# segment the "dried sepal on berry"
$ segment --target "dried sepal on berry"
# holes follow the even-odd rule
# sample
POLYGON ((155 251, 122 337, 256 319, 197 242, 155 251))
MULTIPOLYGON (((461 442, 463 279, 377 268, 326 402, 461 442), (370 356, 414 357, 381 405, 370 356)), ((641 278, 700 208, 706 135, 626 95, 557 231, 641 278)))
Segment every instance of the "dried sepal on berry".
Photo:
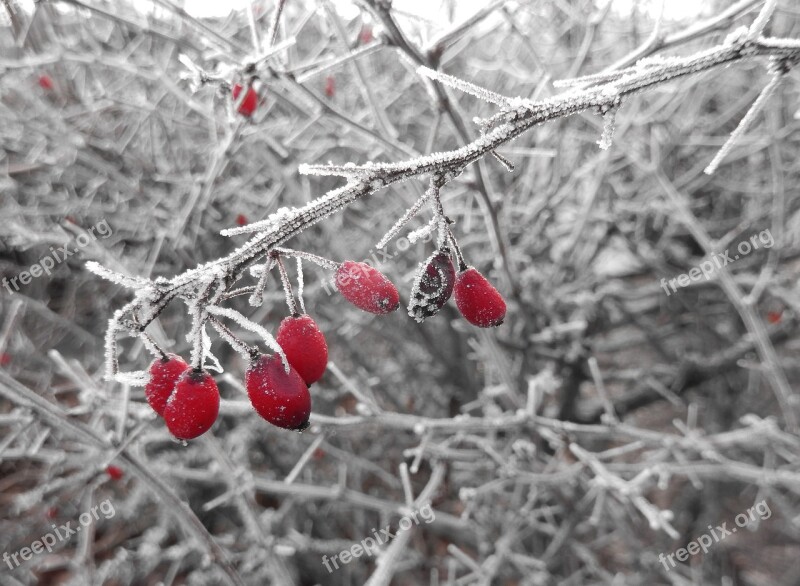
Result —
POLYGON ((450 255, 449 249, 443 248, 433 253, 428 259, 419 265, 412 288, 408 311, 409 315, 420 323, 439 312, 452 295, 455 283, 455 268, 450 255))
POLYGON ((291 365, 287 373, 281 358, 276 355, 260 355, 255 358, 246 372, 245 381, 249 399, 257 413, 268 422, 282 428, 301 431, 308 427, 311 408, 311 398, 306 384, 298 372, 291 365))
POLYGON ((217 384, 208 372, 196 369, 190 369, 182 374, 175 385, 175 389, 168 399, 163 415, 168 429, 176 438, 184 440, 193 439, 203 434, 211 428, 218 416, 220 400, 217 384))
POLYGON ((398 309, 400 301, 398 291, 392 282, 378 270, 364 262, 345 261, 338 268, 335 278, 336 285, 341 294, 352 304, 364 311, 376 314, 387 314, 398 309))
POLYGON ((456 281, 454 290, 457 307, 464 318, 472 324, 481 327, 493 327, 502 324, 506 313, 506 303, 500 294, 482 274, 473 267, 468 267, 456 275, 456 281))

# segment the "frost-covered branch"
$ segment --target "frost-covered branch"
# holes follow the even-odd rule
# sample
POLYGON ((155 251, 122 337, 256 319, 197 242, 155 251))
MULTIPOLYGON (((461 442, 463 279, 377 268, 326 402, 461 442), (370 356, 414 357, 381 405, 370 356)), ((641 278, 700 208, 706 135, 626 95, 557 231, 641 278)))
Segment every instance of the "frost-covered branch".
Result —
MULTIPOLYGON (((733 35, 723 44, 687 57, 652 58, 603 78, 605 83, 567 91, 557 96, 537 101, 519 98, 506 98, 423 68, 419 71, 501 105, 501 111, 481 123, 484 133, 477 139, 455 150, 433 153, 397 163, 374 163, 321 166, 301 165, 301 174, 342 176, 347 180, 346 184, 298 208, 282 209, 255 225, 225 230, 226 235, 254 233, 249 240, 230 254, 169 279, 158 278, 137 289, 136 298, 116 314, 110 326, 107 349, 110 374, 116 374, 115 333, 124 330, 135 336, 152 322, 172 299, 180 298, 191 307, 217 305, 233 285, 244 275, 247 268, 262 260, 274 250, 319 222, 359 200, 400 181, 437 174, 443 186, 454 180, 467 167, 540 124, 589 110, 612 113, 625 98, 676 79, 755 57, 770 57, 781 62, 785 70, 800 59, 800 40, 764 38, 752 41, 744 34, 733 35)), ((140 285, 140 281, 117 278, 118 283, 133 286, 140 285)), ((604 137, 608 142, 613 122, 613 113, 609 119, 604 137)), ((408 211, 412 215, 416 212, 416 205, 408 211)), ((97 269, 101 276, 108 276, 104 271, 97 269)))

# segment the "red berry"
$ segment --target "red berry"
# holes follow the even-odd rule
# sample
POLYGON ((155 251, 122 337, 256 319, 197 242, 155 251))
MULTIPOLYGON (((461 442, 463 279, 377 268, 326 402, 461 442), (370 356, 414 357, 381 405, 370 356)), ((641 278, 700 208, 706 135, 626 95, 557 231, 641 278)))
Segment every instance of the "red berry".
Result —
POLYGON ((770 324, 776 324, 780 322, 782 317, 782 311, 771 311, 767 313, 767 319, 770 324))
POLYGON ((111 479, 115 481, 118 481, 122 479, 125 473, 118 467, 114 465, 110 465, 106 467, 106 472, 111 479))
POLYGON ((448 250, 444 249, 437 251, 423 263, 421 263, 417 272, 412 289, 408 312, 416 321, 421 322, 437 313, 449 299, 453 291, 455 280, 455 269, 448 250))
POLYGON ((364 25, 361 30, 359 35, 359 39, 362 44, 367 44, 371 42, 374 38, 372 28, 368 25, 364 25))
POLYGON ((326 368, 328 356, 328 351, 326 341, 316 322, 308 315, 286 317, 280 324, 276 339, 283 350, 289 363, 300 375, 308 386, 321 378, 326 368))
POLYGON ((261 355, 248 368, 245 379, 248 395, 253 406, 258 414, 267 421, 281 428, 303 431, 308 425, 311 408, 311 398, 306 384, 298 372, 292 366, 287 373, 279 355, 261 355))
POLYGON ((156 413, 163 416, 165 407, 170 396, 174 390, 178 379, 183 373, 190 369, 189 365, 180 357, 174 354, 168 354, 166 358, 157 359, 152 362, 149 370, 150 374, 150 379, 145 387, 145 395, 148 402, 156 413))
POLYGON ((218 417, 220 399, 217 384, 208 372, 192 369, 183 373, 178 380, 174 392, 170 395, 163 413, 167 427, 176 438, 186 440, 196 438, 209 430, 218 417))
POLYGON ((50 506, 47 510, 45 514, 48 519, 54 519, 58 517, 59 511, 58 507, 54 506, 50 506))
POLYGON ((503 322, 506 312, 506 304, 499 292, 494 288, 484 276, 473 267, 469 267, 456 276, 455 291, 456 304, 463 317, 472 324, 481 327, 499 326, 503 322))
MULTIPOLYGON (((238 112, 244 116, 249 117, 254 113, 258 104, 258 94, 252 87, 248 87, 246 92, 238 108, 238 112)), ((232 93, 234 100, 237 100, 243 88, 242 84, 236 83, 232 89, 232 93)))
POLYGON ((0 353, 0 366, 7 366, 12 361, 12 357, 10 354, 3 352, 4 353, 0 353))
POLYGON ((334 97, 335 93, 335 80, 334 76, 330 75, 326 77, 325 84, 325 95, 329 98, 334 97))
POLYGON ((42 89, 50 91, 54 88, 54 84, 51 78, 47 75, 40 75, 38 79, 39 84, 42 89))
POLYGON ((394 285, 382 273, 365 262, 345 261, 339 267, 335 276, 337 287, 342 295, 351 303, 364 311, 376 314, 385 314, 396 310, 399 306, 399 295, 394 285))
POLYGON ((248 224, 248 217, 241 213, 237 215, 236 220, 236 224, 239 226, 243 226, 247 224, 248 224))

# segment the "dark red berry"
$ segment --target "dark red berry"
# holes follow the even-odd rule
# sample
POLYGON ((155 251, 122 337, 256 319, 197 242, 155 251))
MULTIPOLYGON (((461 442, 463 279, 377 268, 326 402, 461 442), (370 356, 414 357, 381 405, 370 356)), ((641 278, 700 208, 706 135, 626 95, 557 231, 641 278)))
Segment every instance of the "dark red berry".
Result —
POLYGON ((328 351, 326 341, 316 322, 309 315, 289 316, 282 321, 279 327, 276 339, 286 355, 288 362, 300 375, 308 386, 321 378, 326 368, 328 356, 328 351))
POLYGON ((336 273, 336 281, 337 287, 343 296, 351 303, 364 311, 376 314, 385 314, 396 310, 399 306, 399 295, 395 286, 382 273, 365 262, 345 261, 339 267, 336 273))
POLYGON ((54 519, 58 517, 59 513, 59 509, 55 506, 50 506, 47 510, 45 514, 48 519, 54 519))
POLYGON ((39 86, 43 89, 49 91, 54 88, 54 84, 51 78, 47 75, 40 75, 38 79, 39 86))
POLYGON ((183 373, 190 369, 189 365, 180 357, 174 354, 168 354, 166 358, 157 359, 152 362, 149 371, 151 377, 145 387, 145 395, 148 402, 156 413, 163 416, 164 411, 167 401, 174 390, 178 379, 183 373))
MULTIPOLYGON (((244 116, 249 117, 254 113, 258 104, 258 94, 250 85, 245 93, 238 108, 238 112, 244 116)), ((238 100, 240 94, 243 88, 242 84, 236 83, 232 89, 232 93, 234 100, 238 100)))
POLYGON ((335 80, 334 76, 330 75, 325 78, 325 95, 329 98, 335 97, 335 80))
POLYGON ((421 322, 437 313, 444 305, 452 294, 455 282, 455 269, 448 250, 444 249, 437 251, 424 262, 419 265, 412 289, 408 312, 416 321, 421 322))
POLYGON ((780 322, 782 317, 782 311, 769 311, 767 314, 767 319, 770 324, 776 324, 780 322))
POLYGON ((472 324, 481 327, 499 326, 503 321, 506 313, 506 305, 504 299, 482 274, 473 267, 469 267, 457 275, 454 291, 457 306, 463 317, 472 324))
POLYGON ((302 430, 308 426, 311 408, 311 397, 307 386, 298 372, 290 365, 288 374, 285 370, 283 362, 278 355, 260 355, 247 370, 245 379, 248 395, 253 406, 259 415, 272 424, 285 429, 302 430))
POLYGON ((170 395, 163 413, 166 424, 169 430, 176 438, 186 440, 196 438, 209 430, 218 417, 220 399, 217 384, 208 372, 192 369, 183 373, 177 381, 174 392, 170 395))
POLYGON ((248 217, 241 213, 237 215, 236 220, 236 224, 239 226, 243 226, 247 224, 248 224, 248 217))
POLYGON ((4 352, 0 354, 0 366, 6 366, 11 363, 13 357, 9 354, 4 352))
POLYGON ((111 479, 115 481, 118 481, 122 479, 125 473, 118 467, 114 465, 110 465, 106 467, 106 472, 111 479))

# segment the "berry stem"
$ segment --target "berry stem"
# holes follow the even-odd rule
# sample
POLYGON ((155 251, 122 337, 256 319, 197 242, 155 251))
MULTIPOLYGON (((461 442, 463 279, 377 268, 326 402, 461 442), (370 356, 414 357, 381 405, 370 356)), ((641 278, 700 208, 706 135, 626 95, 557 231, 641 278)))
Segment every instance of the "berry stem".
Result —
POLYGON ((152 337, 143 330, 140 330, 139 334, 138 334, 146 348, 150 351, 152 355, 160 358, 167 361, 168 357, 164 351, 152 338, 152 337))
POLYGON ((461 250, 453 233, 450 227, 451 222, 450 218, 445 215, 440 196, 440 189, 446 182, 442 175, 437 173, 432 175, 430 182, 430 192, 432 196, 432 202, 434 206, 434 213, 439 222, 439 238, 436 246, 441 250, 446 249, 445 240, 449 241, 452 246, 459 267, 459 271, 462 272, 467 269, 467 265, 464 260, 461 250))
POLYGON ((296 260, 297 266, 297 272, 298 288, 297 297, 301 311, 304 315, 306 312, 303 296, 304 286, 304 276, 302 264, 302 257, 298 256, 296 260))
POLYGON ((285 293, 287 302, 290 312, 293 316, 298 316, 300 315, 289 278, 284 264, 279 253, 273 253, 278 267, 281 280, 285 293))
POLYGON ((190 362, 194 370, 202 370, 202 365, 204 360, 203 341, 202 333, 205 321, 209 318, 208 313, 204 311, 198 303, 191 312, 193 319, 191 334, 193 341, 193 348, 190 362))
POLYGON ((468 267, 465 261, 460 248, 452 231, 448 227, 448 235, 449 239, 454 251, 459 269, 459 273, 465 271, 468 267))
POLYGON ((226 341, 238 352, 245 357, 252 358, 258 355, 259 351, 257 347, 249 345, 236 336, 226 325, 213 315, 209 315, 208 320, 211 324, 226 341))

